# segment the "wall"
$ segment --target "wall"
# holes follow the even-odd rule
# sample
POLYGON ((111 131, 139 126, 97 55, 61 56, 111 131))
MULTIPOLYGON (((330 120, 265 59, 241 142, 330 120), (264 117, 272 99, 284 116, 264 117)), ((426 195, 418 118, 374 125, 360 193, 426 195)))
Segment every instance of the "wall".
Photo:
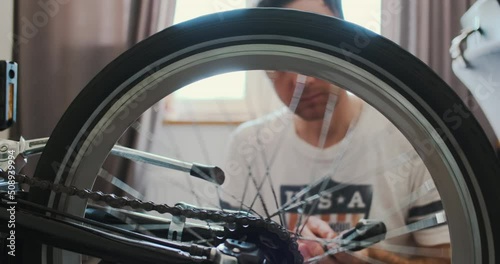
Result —
MULTIPOLYGON (((12 47, 11 34, 13 30, 13 0, 1 0, 0 3, 0 60, 12 60, 12 47)), ((8 131, 0 131, 0 138, 6 138, 8 135, 8 131)))
POLYGON ((10 38, 10 34, 13 30, 13 0, 2 0, 0 3, 0 59, 4 60, 8 60, 12 59, 12 43, 10 38))

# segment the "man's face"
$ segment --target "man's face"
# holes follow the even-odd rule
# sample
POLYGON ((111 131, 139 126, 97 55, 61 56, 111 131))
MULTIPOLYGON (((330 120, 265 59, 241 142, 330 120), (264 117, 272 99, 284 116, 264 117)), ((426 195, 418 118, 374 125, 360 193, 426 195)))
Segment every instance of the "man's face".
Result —
MULTIPOLYGON (((340 89, 325 81, 311 77, 308 77, 300 100, 295 112, 299 116, 303 119, 308 121, 321 120, 324 115, 329 96, 331 93, 338 94, 340 89)), ((297 81, 297 74, 288 72, 275 72, 272 77, 275 89, 278 96, 285 105, 290 106, 297 81)), ((330 16, 335 16, 329 8, 325 4, 323 0, 296 0, 283 7, 330 16)))
POLYGON ((284 6, 284 8, 289 8, 318 14, 338 17, 338 14, 334 14, 328 7, 324 2, 324 0, 295 0, 289 4, 284 6))
MULTIPOLYGON (((321 120, 325 114, 326 108, 330 95, 339 96, 342 90, 326 81, 311 77, 307 77, 303 91, 295 111, 296 114, 303 119, 308 121, 321 120)), ((291 104, 295 89, 297 85, 297 73, 283 72, 278 71, 273 74, 272 78, 275 90, 281 101, 288 106, 291 106, 291 104)))

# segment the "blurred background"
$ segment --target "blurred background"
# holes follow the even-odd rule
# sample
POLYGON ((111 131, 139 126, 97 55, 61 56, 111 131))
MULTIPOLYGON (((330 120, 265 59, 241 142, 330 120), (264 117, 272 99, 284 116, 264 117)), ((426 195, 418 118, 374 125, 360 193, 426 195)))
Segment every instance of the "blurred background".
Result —
MULTIPOLYGON (((2 136, 17 139, 21 135, 27 138, 47 137, 72 100, 99 71, 120 54, 145 38, 174 24, 202 15, 239 8, 252 7, 256 1, 251 0, 64 0, 0 0, 0 59, 12 59, 19 63, 19 108, 17 124, 8 131, 2 132, 2 136)), ((200 81, 163 100, 142 117, 141 124, 121 141, 126 145, 138 145, 142 149, 166 156, 186 157, 199 162, 215 164, 222 162, 224 145, 229 134, 241 123, 272 111, 280 106, 270 88, 270 82, 263 72, 236 72, 200 81)), ((471 0, 421 0, 417 1, 397 0, 343 0, 342 4, 346 20, 363 26, 394 41, 426 63, 448 83, 471 109, 486 129, 492 130, 470 92, 455 76, 452 71, 449 49, 452 39, 461 32, 460 18, 475 1, 471 0)), ((115 173, 126 178, 123 164, 113 164, 115 173)), ((33 169, 33 162, 26 173, 33 169)))

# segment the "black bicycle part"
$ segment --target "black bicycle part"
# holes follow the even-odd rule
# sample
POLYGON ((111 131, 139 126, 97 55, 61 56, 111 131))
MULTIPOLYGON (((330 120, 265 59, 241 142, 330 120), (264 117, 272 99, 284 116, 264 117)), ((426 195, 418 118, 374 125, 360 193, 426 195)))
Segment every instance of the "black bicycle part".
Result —
POLYGON ((340 235, 341 241, 339 244, 343 247, 349 248, 349 250, 354 251, 358 251, 368 247, 381 241, 385 239, 385 235, 387 231, 386 227, 384 223, 380 221, 369 219, 361 219, 355 227, 345 232, 340 235))
POLYGON ((265 257, 257 247, 255 244, 244 241, 228 239, 217 248, 226 255, 231 256, 237 259, 238 263, 245 264, 256 264, 265 263, 265 257))

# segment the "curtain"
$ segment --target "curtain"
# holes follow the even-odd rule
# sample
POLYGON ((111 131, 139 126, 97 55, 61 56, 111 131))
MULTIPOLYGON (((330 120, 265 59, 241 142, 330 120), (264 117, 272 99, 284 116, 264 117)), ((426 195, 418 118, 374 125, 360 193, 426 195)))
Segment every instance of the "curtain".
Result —
MULTIPOLYGON (((82 1, 60 0, 20 0, 15 2, 14 57, 19 65, 18 123, 11 134, 11 138, 17 138, 21 135, 29 139, 49 136, 55 125, 71 102, 86 84, 105 66, 123 52, 139 41, 172 24, 175 7, 175 0, 105 0, 88 0, 82 1)), ((28 174, 33 172, 35 162, 30 161, 31 165, 24 172, 28 174)), ((126 135, 123 140, 133 142, 135 135, 126 135)))
POLYGON ((416 1, 402 0, 382 0, 382 9, 381 34, 403 47, 424 62, 431 68, 445 81, 451 86, 473 113, 476 118, 481 124, 490 140, 494 140, 494 133, 492 128, 478 104, 468 89, 455 75, 452 70, 452 63, 449 51, 452 39, 461 33, 460 17, 474 4, 475 0, 420 0, 416 1))
MULTIPOLYGON (((131 42, 136 43, 173 24, 175 9, 175 0, 167 0, 169 1, 159 0, 151 1, 143 0, 138 4, 135 18, 137 22, 135 29, 131 30, 130 38, 132 38, 131 42)), ((153 110, 158 108, 159 102, 157 105, 151 109, 148 109, 141 117, 121 138, 118 143, 123 146, 127 146, 147 151, 152 142, 151 132, 155 130, 155 126, 159 116, 158 111, 153 110)), ((143 174, 140 164, 127 160, 110 157, 106 162, 103 167, 121 180, 134 188, 134 177, 140 181, 144 180, 142 176, 143 174)), ((108 190, 119 195, 128 195, 120 190, 108 190)))
POLYGON ((452 72, 451 61, 449 53, 449 49, 452 39, 459 34, 461 29, 460 22, 460 18, 476 0, 420 0, 416 1, 398 0, 382 0, 382 20, 381 33, 407 50, 427 64, 437 73, 465 100, 468 98, 468 90, 460 82, 452 72))

